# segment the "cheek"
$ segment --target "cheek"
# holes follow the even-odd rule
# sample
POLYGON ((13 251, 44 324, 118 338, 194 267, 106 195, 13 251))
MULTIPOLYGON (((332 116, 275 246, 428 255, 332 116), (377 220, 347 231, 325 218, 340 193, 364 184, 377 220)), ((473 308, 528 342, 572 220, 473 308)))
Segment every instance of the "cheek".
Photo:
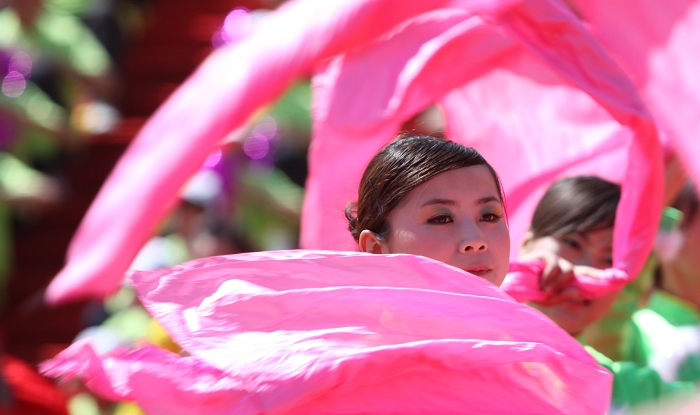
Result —
POLYGON ((423 232, 419 229, 402 229, 404 230, 392 232, 387 243, 390 253, 402 253, 420 255, 437 259, 433 253, 440 250, 441 246, 441 238, 437 238, 435 234, 430 232, 423 232))
POLYGON ((504 224, 496 229, 492 238, 493 242, 489 243, 490 248, 496 257, 506 262, 505 266, 507 267, 510 255, 510 234, 508 228, 504 224))
POLYGON ((567 245, 563 244, 559 244, 557 251, 553 251, 563 259, 570 262, 575 265, 584 265, 593 266, 595 265, 585 263, 590 261, 584 261, 581 252, 567 245))

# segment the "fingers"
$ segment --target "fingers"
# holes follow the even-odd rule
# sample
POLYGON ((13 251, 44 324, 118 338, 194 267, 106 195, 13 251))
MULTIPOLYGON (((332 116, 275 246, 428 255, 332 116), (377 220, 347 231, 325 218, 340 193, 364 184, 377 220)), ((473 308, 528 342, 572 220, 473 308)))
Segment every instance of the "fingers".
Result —
POLYGON ((574 266, 573 269, 575 275, 584 275, 589 276, 595 278, 600 278, 601 276, 601 270, 600 269, 588 266, 574 266))
POLYGON ((550 293, 560 290, 571 283, 574 277, 574 268, 573 264, 550 251, 545 250, 533 251, 527 255, 527 259, 536 259, 542 261, 545 265, 544 270, 539 282, 539 287, 543 292, 550 293))
MULTIPOLYGON (((550 306, 567 302, 578 302, 584 305, 587 301, 578 288, 573 285, 573 281, 576 275, 584 275, 598 279, 601 270, 587 266, 574 266, 567 261, 557 261, 552 267, 550 272, 548 286, 549 290, 542 288, 548 295, 543 301, 537 301, 538 304, 550 306)), ((545 269, 544 279, 547 271, 545 269)))
POLYGON ((540 281, 540 288, 545 292, 551 293, 556 292, 571 284, 574 279, 574 266, 570 262, 556 256, 551 262, 545 265, 545 270, 540 281))

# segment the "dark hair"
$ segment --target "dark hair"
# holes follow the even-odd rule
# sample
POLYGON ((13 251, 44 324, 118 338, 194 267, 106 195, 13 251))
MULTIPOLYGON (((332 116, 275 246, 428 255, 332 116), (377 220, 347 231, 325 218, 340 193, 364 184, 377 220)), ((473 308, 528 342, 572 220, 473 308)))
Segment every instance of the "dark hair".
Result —
POLYGON ((374 156, 365 170, 360 183, 357 202, 349 204, 344 211, 349 224, 349 229, 356 241, 363 230, 370 230, 376 233, 378 240, 386 239, 390 232, 388 216, 391 212, 413 188, 444 172, 458 168, 482 165, 486 166, 492 174, 502 203, 505 202, 499 178, 494 170, 476 150, 444 139, 426 136, 416 135, 412 136, 399 136, 374 156))
POLYGON ((680 191, 673 203, 671 206, 679 210, 683 213, 683 217, 681 225, 682 230, 688 228, 695 218, 698 212, 700 205, 695 185, 692 181, 688 181, 680 191))
POLYGON ((593 230, 605 229, 614 226, 616 211, 621 195, 620 186, 594 176, 578 176, 558 180, 551 185, 536 207, 531 224, 531 229, 534 239, 547 236, 560 237, 572 233, 581 233, 593 230))

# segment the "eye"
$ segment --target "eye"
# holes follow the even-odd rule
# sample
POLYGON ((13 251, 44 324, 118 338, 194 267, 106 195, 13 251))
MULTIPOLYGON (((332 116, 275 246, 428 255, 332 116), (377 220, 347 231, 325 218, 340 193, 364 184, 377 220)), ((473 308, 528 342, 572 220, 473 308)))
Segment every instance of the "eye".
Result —
POLYGON ((453 217, 449 215, 445 214, 440 214, 429 219, 427 223, 434 224, 445 224, 452 223, 453 221, 453 217))
POLYGON ((503 215, 499 215, 494 213, 487 213, 483 215, 481 220, 485 222, 496 222, 500 221, 503 217, 503 215))
POLYGON ((575 239, 571 237, 563 237, 561 240, 563 244, 568 246, 574 249, 579 250, 581 249, 581 244, 575 239))

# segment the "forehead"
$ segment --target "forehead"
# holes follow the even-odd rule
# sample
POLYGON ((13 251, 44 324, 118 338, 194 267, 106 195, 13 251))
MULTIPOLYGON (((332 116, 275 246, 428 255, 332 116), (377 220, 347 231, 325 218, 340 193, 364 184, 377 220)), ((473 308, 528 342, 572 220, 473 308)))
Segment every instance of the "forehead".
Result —
POLYGON ((409 192, 405 199, 405 203, 418 203, 430 199, 437 198, 454 200, 456 202, 477 200, 486 197, 493 196, 500 200, 500 195, 494 178, 490 170, 484 165, 478 165, 455 169, 444 172, 421 184, 409 192))

